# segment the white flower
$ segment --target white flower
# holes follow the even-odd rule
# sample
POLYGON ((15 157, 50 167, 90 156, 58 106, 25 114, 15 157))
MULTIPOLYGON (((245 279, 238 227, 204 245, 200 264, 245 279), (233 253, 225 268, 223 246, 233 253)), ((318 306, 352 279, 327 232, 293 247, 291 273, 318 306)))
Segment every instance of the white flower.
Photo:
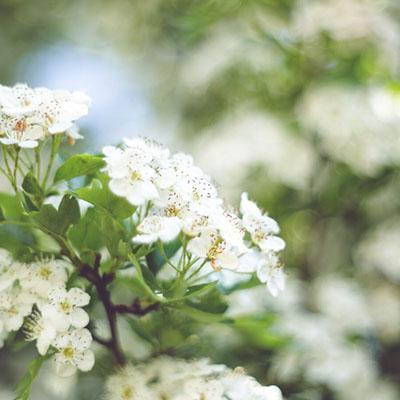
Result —
POLYGON ((279 233, 279 227, 275 220, 262 213, 256 204, 248 199, 248 193, 243 193, 241 197, 241 203, 240 207, 242 216, 243 226, 250 234, 253 242, 263 251, 273 251, 278 252, 284 249, 286 243, 280 238, 274 235, 279 233))
POLYGON ((200 237, 196 237, 191 240, 188 245, 188 251, 200 258, 207 259, 210 263, 214 270, 218 271, 224 268, 234 270, 239 266, 237 254, 227 243, 217 231, 213 229, 207 229, 200 233, 200 237))
POLYGON ((45 355, 56 336, 57 331, 53 325, 50 320, 45 320, 41 314, 39 310, 35 309, 30 316, 29 316, 24 324, 24 331, 25 339, 29 341, 36 340, 36 344, 39 354, 45 355))
POLYGON ((64 287, 67 280, 66 264, 59 260, 48 259, 39 261, 25 265, 25 274, 24 278, 20 280, 21 286, 25 289, 30 291, 46 299, 47 297, 49 290, 58 287, 64 287))
POLYGON ((163 242, 169 242, 176 238, 179 233, 181 229, 181 222, 179 218, 173 217, 162 217, 155 215, 146 217, 139 225, 137 229, 140 234, 134 237, 133 240, 135 243, 148 244, 153 243, 159 240, 163 242))
POLYGON ((135 366, 127 366, 109 378, 106 385, 107 391, 106 400, 148 400, 158 399, 181 400, 220 400, 224 399, 241 400, 282 400, 281 391, 275 386, 263 387, 252 378, 244 374, 242 369, 233 371, 223 365, 211 365, 208 360, 193 360, 189 361, 163 356, 135 366))
POLYGON ((47 136, 66 132, 70 136, 77 138, 78 136, 73 127, 73 121, 87 114, 90 100, 87 96, 80 92, 52 91, 45 88, 30 89, 26 84, 18 84, 11 88, 0 86, 0 142, 7 145, 11 145, 16 144, 21 147, 31 148, 38 146, 38 141, 45 139, 47 136))
POLYGON ((24 318, 31 313, 33 303, 35 299, 28 294, 22 291, 18 287, 14 287, 0 292, 0 330, 4 330, 8 332, 12 331, 16 331, 20 329, 23 323, 24 318))
POLYGON ((240 271, 247 272, 255 271, 259 279, 262 283, 266 283, 267 288, 274 297, 278 295, 279 291, 283 291, 285 286, 285 274, 282 267, 280 266, 278 257, 273 253, 267 253, 254 250, 244 255, 240 258, 240 271))
POLYGON ((127 366, 118 373, 109 378, 106 384, 107 396, 107 400, 153 400, 157 398, 155 392, 146 385, 146 376, 139 369, 132 366, 127 366))
POLYGON ((23 279, 25 276, 25 271, 24 266, 19 263, 13 261, 11 255, 7 252, 0 249, 0 291, 8 288, 12 286, 14 282, 18 279, 23 279))
POLYGON ((220 381, 216 380, 210 380, 210 381, 198 378, 197 378, 186 381, 183 386, 183 391, 174 398, 174 400, 196 400, 200 399, 205 400, 221 400, 223 395, 224 395, 225 389, 223 385, 220 381))
POLYGON ((68 329, 71 325, 76 328, 83 328, 89 323, 89 316, 81 307, 86 306, 90 300, 90 296, 82 290, 78 288, 72 288, 67 292, 65 288, 54 288, 49 292, 48 299, 49 303, 42 306, 40 310, 44 318, 51 321, 51 322, 58 331, 63 331, 68 329))
POLYGON ((153 182, 153 180, 156 174, 154 169, 149 165, 153 157, 142 142, 137 142, 135 147, 125 147, 123 150, 110 146, 104 148, 105 160, 107 164, 106 169, 111 179, 109 185, 111 191, 119 196, 126 197, 128 201, 134 205, 143 205, 146 201, 155 199, 158 195, 157 189, 153 182))
POLYGON ((75 330, 71 332, 60 334, 53 342, 53 346, 58 350, 54 357, 54 360, 56 364, 56 371, 58 375, 65 377, 73 375, 77 369, 86 372, 92 369, 94 364, 94 354, 89 348, 92 342, 92 337, 90 333, 87 329, 83 329, 79 330, 75 330))

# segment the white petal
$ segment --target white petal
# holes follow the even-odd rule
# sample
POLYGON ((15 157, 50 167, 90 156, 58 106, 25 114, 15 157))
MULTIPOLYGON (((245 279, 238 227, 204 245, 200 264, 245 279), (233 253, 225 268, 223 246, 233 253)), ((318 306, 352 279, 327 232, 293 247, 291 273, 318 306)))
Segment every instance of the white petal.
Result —
POLYGON ((38 142, 33 140, 29 140, 21 142, 18 143, 21 148, 34 148, 38 146, 38 142))
POLYGON ((273 251, 277 252, 282 251, 285 247, 285 241, 279 237, 275 236, 268 236, 268 237, 259 242, 259 244, 260 248, 264 251, 273 251))
POLYGON ((134 243, 141 244, 148 244, 156 242, 158 239, 158 235, 156 234, 142 234, 144 235, 139 235, 135 236, 132 240, 134 243))
POLYGON ((56 361, 56 374, 61 377, 66 378, 71 376, 74 375, 77 369, 75 366, 69 363, 65 363, 56 361))
POLYGON ((71 288, 68 292, 67 297, 72 304, 78 307, 80 307, 88 305, 90 301, 90 297, 87 293, 82 290, 78 288, 71 288))
POLYGON ((89 331, 86 328, 74 331, 71 335, 71 341, 73 345, 78 352, 82 352, 88 349, 90 346, 92 342, 92 337, 89 331))
POLYGON ((77 357, 76 361, 79 369, 84 372, 86 372, 92 369, 94 365, 95 361, 94 353, 90 350, 87 350, 81 354, 80 357, 77 357))
POLYGON ((81 308, 75 308, 73 312, 71 313, 70 318, 71 323, 74 327, 79 329, 85 327, 89 322, 89 317, 86 311, 85 311, 81 308))

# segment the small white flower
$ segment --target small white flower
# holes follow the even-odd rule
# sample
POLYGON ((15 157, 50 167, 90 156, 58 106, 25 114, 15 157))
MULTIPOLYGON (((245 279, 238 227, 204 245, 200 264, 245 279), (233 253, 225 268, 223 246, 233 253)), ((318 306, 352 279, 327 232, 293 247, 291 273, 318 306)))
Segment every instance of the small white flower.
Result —
POLYGON ((162 217, 154 215, 145 218, 139 225, 137 229, 140 234, 134 237, 133 240, 135 243, 148 244, 153 243, 159 240, 163 242, 169 242, 176 238, 179 233, 181 229, 182 224, 180 219, 175 217, 162 217))
POLYGON ((89 316, 81 307, 86 306, 90 300, 90 296, 82 290, 78 288, 72 288, 67 292, 65 288, 54 288, 49 293, 48 298, 49 304, 44 305, 39 309, 46 320, 50 320, 54 327, 59 331, 66 331, 71 325, 76 328, 84 328, 89 322, 89 316))
POLYGON ((279 252, 285 248, 285 242, 280 238, 274 235, 279 233, 279 226, 275 220, 262 213, 256 204, 248 199, 248 193, 243 193, 241 197, 241 203, 240 207, 242 215, 243 226, 250 234, 253 242, 263 251, 272 251, 279 252))
POLYGON ((205 259, 209 261, 214 270, 218 271, 225 268, 226 269, 235 270, 239 264, 237 255, 235 251, 229 247, 227 243, 217 231, 213 229, 207 229, 201 233, 199 237, 196 237, 191 240, 188 245, 188 251, 198 257, 205 259))
POLYGON ((25 266, 25 275, 23 279, 20 279, 21 286, 26 290, 28 290, 46 299, 50 289, 54 289, 56 287, 64 287, 67 280, 66 264, 59 260, 55 260, 49 259, 47 260, 43 260, 32 263, 25 266))
POLYGON ((143 143, 138 141, 134 147, 125 147, 123 150, 110 146, 104 148, 105 160, 107 164, 106 169, 111 179, 109 185, 111 191, 119 196, 126 197, 131 204, 138 206, 144 204, 146 201, 155 199, 158 195, 157 189, 153 182, 156 175, 155 171, 150 165, 152 158, 151 154, 143 143))
POLYGON ((258 278, 261 282, 266 284, 268 291, 275 297, 278 295, 279 291, 283 291, 285 286, 285 274, 282 267, 280 266, 278 257, 273 253, 267 253, 255 250, 243 255, 240 259, 240 270, 244 272, 256 272, 258 278))
POLYGON ((175 397, 176 400, 196 400, 200 399, 205 400, 221 400, 225 392, 225 388, 221 382, 217 380, 208 380, 197 378, 188 380, 184 384, 182 393, 175 397))
POLYGON ((24 84, 18 84, 11 88, 0 85, 0 142, 6 145, 17 145, 24 148, 33 148, 38 146, 38 142, 50 135, 68 132, 67 135, 77 138, 79 136, 75 133, 71 133, 73 129, 73 121, 87 114, 90 103, 90 99, 81 92, 53 91, 43 88, 39 88, 33 89, 24 84))
POLYGON ((23 323, 24 318, 31 313, 32 307, 35 300, 32 296, 22 291, 18 287, 14 287, 0 292, 0 328, 8 332, 12 331, 16 331, 20 329, 23 323))
POLYGON ((86 372, 92 369, 95 361, 93 352, 89 348, 92 342, 92 337, 90 333, 87 329, 83 329, 61 334, 53 341, 53 346, 58 350, 54 357, 54 360, 56 364, 56 371, 59 376, 66 377, 73 375, 77 369, 86 372))
POLYGON ((39 310, 35 309, 32 313, 27 319, 24 324, 24 333, 26 341, 31 341, 36 340, 36 344, 39 354, 45 355, 56 336, 57 332, 55 328, 52 324, 50 320, 45 320, 41 314, 39 310))

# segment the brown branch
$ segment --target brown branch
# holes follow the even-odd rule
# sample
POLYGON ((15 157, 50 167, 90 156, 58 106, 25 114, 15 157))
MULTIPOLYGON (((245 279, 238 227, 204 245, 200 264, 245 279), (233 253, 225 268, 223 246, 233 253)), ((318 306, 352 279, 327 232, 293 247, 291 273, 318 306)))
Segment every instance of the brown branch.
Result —
POLYGON ((133 314, 139 316, 143 316, 151 312, 159 309, 160 307, 160 303, 154 303, 149 305, 145 307, 142 306, 139 298, 136 298, 132 304, 133 305, 127 306, 129 305, 120 304, 114 305, 115 310, 119 313, 124 314, 133 314))

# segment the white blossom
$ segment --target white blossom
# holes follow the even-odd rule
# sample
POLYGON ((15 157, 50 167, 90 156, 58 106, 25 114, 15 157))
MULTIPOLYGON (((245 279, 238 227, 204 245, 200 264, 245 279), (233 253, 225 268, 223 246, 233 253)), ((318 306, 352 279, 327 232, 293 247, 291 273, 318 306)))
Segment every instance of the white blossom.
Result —
POLYGON ((90 296, 82 290, 78 288, 72 288, 68 291, 64 288, 53 288, 48 295, 48 303, 41 307, 41 311, 45 319, 50 320, 53 325, 60 331, 67 330, 71 325, 75 328, 84 328, 89 322, 89 315, 81 307, 86 306, 90 300, 90 296))
POLYGON ((0 142, 6 145, 16 144, 21 147, 32 148, 38 146, 38 142, 49 136, 56 134, 65 133, 73 140, 80 137, 77 132, 73 122, 88 113, 88 108, 90 104, 90 100, 86 95, 81 92, 54 91, 44 88, 39 88, 33 89, 24 84, 18 84, 13 87, 0 86, 0 142))
POLYGON ((65 377, 73 375, 77 369, 86 372, 92 369, 94 364, 94 354, 89 348, 92 341, 92 337, 90 333, 87 329, 81 329, 63 333, 56 337, 52 345, 58 350, 54 357, 54 361, 56 365, 56 370, 58 375, 65 377))
POLYGON ((140 224, 137 228, 139 234, 134 237, 133 240, 135 243, 148 244, 153 243, 159 240, 162 242, 169 242, 176 238, 179 233, 181 229, 181 220, 176 217, 162 217, 155 215, 145 218, 140 224))
POLYGON ((143 400, 154 399, 183 400, 221 400, 227 398, 234 400, 250 399, 255 400, 282 400, 281 391, 275 386, 264 387, 257 383, 255 379, 245 375, 242 369, 231 370, 223 365, 212 365, 206 360, 195 360, 187 361, 164 356, 146 362, 135 366, 127 366, 108 379, 106 386, 107 391, 106 400, 143 400))

